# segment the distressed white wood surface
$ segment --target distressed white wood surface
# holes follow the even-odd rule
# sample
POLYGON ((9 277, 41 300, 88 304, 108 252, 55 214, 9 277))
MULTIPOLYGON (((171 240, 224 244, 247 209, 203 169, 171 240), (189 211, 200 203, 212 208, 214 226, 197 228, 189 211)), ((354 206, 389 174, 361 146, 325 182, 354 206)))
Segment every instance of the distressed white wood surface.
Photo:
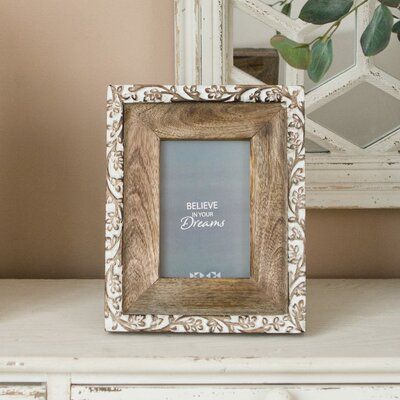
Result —
POLYGON ((307 207, 318 208, 377 208, 384 204, 389 208, 396 208, 400 206, 400 166, 399 157, 382 154, 378 156, 371 156, 361 155, 350 158, 345 155, 331 156, 328 162, 323 155, 313 154, 306 154, 306 201, 307 207))
POLYGON ((12 384, 0 384, 0 399, 3 400, 46 400, 46 385, 34 385, 12 384))
POLYGON ((105 333, 103 326, 103 299, 104 282, 99 280, 1 280, 0 288, 0 382, 34 380, 42 382, 48 373, 71 374, 73 383, 159 383, 327 383, 379 383, 400 383, 400 314, 396 305, 400 304, 400 280, 310 280, 308 286, 309 312, 307 333, 296 337, 279 336, 245 336, 234 337, 209 335, 158 335, 105 333))
POLYGON ((187 387, 133 387, 109 385, 100 385, 96 386, 72 386, 71 400, 130 400, 135 399, 158 400, 185 400, 193 398, 200 400, 317 400, 394 400, 400 397, 400 386, 332 386, 280 386, 248 387, 244 386, 236 387, 211 387, 197 386, 187 387))

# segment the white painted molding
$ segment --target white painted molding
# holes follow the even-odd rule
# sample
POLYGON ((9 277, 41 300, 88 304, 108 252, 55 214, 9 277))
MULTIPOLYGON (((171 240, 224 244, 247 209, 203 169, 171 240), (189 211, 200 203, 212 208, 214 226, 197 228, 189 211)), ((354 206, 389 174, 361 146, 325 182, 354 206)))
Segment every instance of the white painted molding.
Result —
POLYGON ((201 82, 200 71, 200 51, 201 45, 199 15, 199 5, 198 1, 188 0, 175 0, 175 77, 176 83, 197 84, 201 82))
MULTIPOLYGON (((17 382, 21 372, 31 375, 38 374, 41 379, 46 379, 44 374, 71 374, 70 382, 75 384, 92 383, 160 384, 193 384, 198 383, 219 384, 236 382, 236 384, 289 383, 313 383, 317 382, 326 383, 333 382, 352 383, 365 382, 372 383, 385 382, 400 383, 400 362, 398 358, 385 357, 367 361, 352 357, 345 359, 341 357, 337 360, 333 358, 276 357, 252 358, 211 358, 207 360, 188 357, 156 358, 158 357, 130 357, 80 357, 76 360, 72 357, 37 357, 31 358, 21 357, 12 359, 25 364, 24 368, 13 369, 6 365, 9 359, 0 358, 0 373, 17 382), (110 379, 104 379, 105 373, 110 379)), ((28 377, 24 375, 22 381, 27 383, 28 377)))
POLYGON ((306 154, 306 204, 311 208, 381 208, 383 204, 388 208, 398 208, 400 200, 400 161, 398 156, 379 155, 375 154, 371 156, 363 155, 349 157, 348 155, 335 155, 328 158, 321 154, 306 154))
POLYGON ((400 393, 400 387, 396 385, 388 385, 384 386, 374 385, 298 385, 243 386, 230 385, 222 386, 206 386, 188 387, 182 386, 160 387, 143 386, 139 387, 131 386, 112 385, 72 385, 71 400, 130 400, 135 399, 158 400, 185 400, 191 398, 202 400, 313 400, 398 400, 400 393))
POLYGON ((70 400, 71 379, 68 375, 64 374, 50 374, 47 379, 47 396, 46 400, 70 400))
MULTIPOLYGON (((5 384, 0 382, 0 398, 3 400, 46 400, 46 386, 42 384, 30 385, 32 384, 23 384, 9 383, 5 384)), ((64 400, 63 398, 59 400, 64 400)))
POLYGON ((333 100, 346 93, 362 82, 362 79, 356 66, 355 66, 348 69, 330 80, 307 93, 306 100, 307 112, 310 113, 327 104, 328 102, 333 100))
POLYGON ((225 76, 228 67, 225 62, 229 59, 226 54, 227 50, 225 43, 225 30, 229 27, 223 22, 229 17, 225 14, 229 11, 225 0, 175 0, 175 58, 176 84, 219 84, 227 80, 225 76))
POLYGON ((294 20, 283 14, 279 11, 269 6, 265 3, 259 0, 232 0, 233 4, 233 7, 237 7, 249 15, 257 19, 261 22, 268 25, 272 28, 281 32, 291 38, 296 39, 301 31, 307 24, 306 24, 299 20, 294 20))
MULTIPOLYGON (((314 139, 319 139, 320 145, 328 150, 332 153, 338 153, 342 155, 351 153, 354 154, 361 154, 363 153, 362 149, 348 141, 339 135, 324 127, 312 120, 306 117, 306 131, 311 137, 314 142, 318 142, 314 139)), ((324 155, 325 159, 328 155, 324 155)))
MULTIPOLYGON (((399 175, 400 161, 400 128, 364 149, 355 145, 339 135, 307 118, 306 123, 306 132, 307 138, 329 151, 329 153, 307 154, 307 208, 396 208, 400 207, 400 179, 399 175)), ((234 84, 260 84, 260 81, 232 65, 232 8, 236 7, 269 26, 282 32, 294 40, 302 41, 305 36, 316 28, 299 20, 293 20, 259 0, 176 0, 176 61, 177 83, 182 84, 194 83, 211 84, 229 83, 234 84)), ((355 65, 307 93, 306 98, 306 111, 310 113, 342 95, 363 82, 368 82, 397 99, 400 99, 400 81, 373 65, 371 59, 364 56, 358 43, 361 34, 366 26, 377 1, 372 0, 360 7, 357 13, 357 44, 355 65)), ((304 72, 285 65, 285 85, 302 85, 304 81, 304 72)))

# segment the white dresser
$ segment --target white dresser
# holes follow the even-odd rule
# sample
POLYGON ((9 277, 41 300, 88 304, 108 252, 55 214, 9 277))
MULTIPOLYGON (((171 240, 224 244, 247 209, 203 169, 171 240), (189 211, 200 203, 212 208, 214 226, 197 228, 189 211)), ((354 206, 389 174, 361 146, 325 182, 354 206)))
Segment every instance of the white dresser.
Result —
POLYGON ((111 334, 103 331, 103 282, 98 280, 1 280, 0 285, 0 400, 31 400, 170 400, 174 399, 221 400, 289 400, 392 400, 400 398, 400 280, 308 280, 308 295, 307 333, 299 336, 242 335, 111 334))

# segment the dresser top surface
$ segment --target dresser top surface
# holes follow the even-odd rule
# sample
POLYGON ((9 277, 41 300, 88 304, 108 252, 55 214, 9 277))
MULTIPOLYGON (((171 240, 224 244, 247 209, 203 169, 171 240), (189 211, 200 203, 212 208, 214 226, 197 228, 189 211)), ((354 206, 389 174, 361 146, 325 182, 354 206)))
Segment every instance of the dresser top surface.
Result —
POLYGON ((400 280, 309 280, 307 284, 307 333, 300 335, 212 335, 168 334, 139 334, 105 333, 103 325, 103 293, 104 283, 100 280, 0 280, 0 360, 6 362, 23 358, 68 358, 72 360, 87 358, 155 359, 188 358, 194 360, 221 360, 236 359, 265 361, 297 359, 301 360, 351 358, 356 359, 375 358, 400 361, 400 280))

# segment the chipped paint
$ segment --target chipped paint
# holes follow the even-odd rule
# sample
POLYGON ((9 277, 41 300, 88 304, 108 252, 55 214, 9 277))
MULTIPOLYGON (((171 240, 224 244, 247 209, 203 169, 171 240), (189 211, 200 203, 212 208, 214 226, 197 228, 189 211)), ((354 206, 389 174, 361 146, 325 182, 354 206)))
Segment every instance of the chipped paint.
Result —
POLYGON ((23 362, 8 361, 6 364, 8 366, 10 366, 21 367, 25 365, 23 362))
POLYGON ((39 384, 34 385, 30 384, 28 385, 22 384, 8 385, 0 384, 0 398, 7 400, 46 400, 46 386, 39 384))
POLYGON ((184 386, 175 385, 161 386, 118 386, 121 390, 117 392, 113 391, 116 386, 110 385, 106 391, 90 390, 96 387, 88 386, 72 387, 72 400, 126 400, 152 398, 157 398, 161 400, 184 400, 190 398, 202 400, 248 400, 271 399, 276 400, 281 399, 285 400, 292 399, 315 400, 349 399, 356 400, 394 400, 400 398, 400 386, 392 385, 340 385, 330 386, 308 385, 275 385, 237 386, 233 385, 229 386, 196 385, 184 386))

